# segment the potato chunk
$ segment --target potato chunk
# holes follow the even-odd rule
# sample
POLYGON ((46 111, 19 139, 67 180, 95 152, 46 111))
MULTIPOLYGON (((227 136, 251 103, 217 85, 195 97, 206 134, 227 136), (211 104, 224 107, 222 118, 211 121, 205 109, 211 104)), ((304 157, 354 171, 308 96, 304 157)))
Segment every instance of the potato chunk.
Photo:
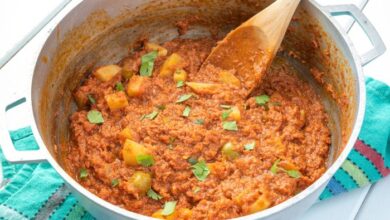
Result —
POLYGON ((177 220, 175 219, 187 220, 191 219, 192 215, 192 210, 191 210, 187 208, 181 208, 177 210, 176 210, 170 215, 166 216, 162 215, 162 209, 160 209, 153 213, 152 216, 153 218, 169 220, 177 220))
POLYGON ((105 96, 105 99, 111 111, 113 111, 124 108, 128 106, 128 101, 126 95, 123 91, 121 91, 111 94, 105 96))
POLYGON ((228 142, 223 146, 221 151, 223 156, 227 158, 229 160, 233 160, 237 158, 238 156, 239 158, 239 154, 238 152, 234 150, 234 145, 230 142, 228 142))
POLYGON ((231 111, 228 117, 228 121, 229 120, 239 121, 241 118, 241 116, 239 108, 235 106, 234 105, 231 109, 231 111))
POLYGON ((123 66, 122 71, 122 76, 126 79, 130 79, 134 74, 135 76, 136 72, 133 68, 133 66, 128 63, 125 63, 123 66))
POLYGON ((249 209, 249 213, 253 213, 261 211, 270 207, 271 203, 263 193, 252 205, 250 205, 249 209))
POLYGON ((116 65, 106 65, 108 66, 104 66, 100 67, 93 72, 93 75, 98 79, 101 81, 106 82, 110 80, 116 75, 120 73, 122 69, 120 66, 116 65))
POLYGON ((215 94, 218 89, 220 85, 218 84, 213 83, 209 83, 191 82, 187 82, 186 85, 190 87, 193 91, 199 94, 215 94))
POLYGON ((174 72, 178 69, 182 69, 185 65, 185 61, 184 60, 179 54, 175 53, 173 53, 167 58, 163 64, 163 65, 160 70, 160 76, 166 77, 171 76, 172 76, 174 72))
POLYGON ((167 49, 157 44, 153 43, 146 43, 145 48, 149 51, 156 51, 158 52, 158 56, 160 57, 162 56, 166 56, 168 52, 167 49))
POLYGON ((142 145, 138 143, 128 139, 127 138, 123 145, 122 152, 123 158, 125 162, 127 165, 136 166, 138 165, 137 158, 137 156, 146 155, 150 154, 149 153, 147 149, 142 145))
POLYGON ((127 94, 131 97, 138 97, 144 94, 145 93, 148 82, 148 81, 147 77, 144 77, 136 75, 132 77, 129 82, 126 90, 127 94))
POLYGON ((144 195, 146 194, 151 187, 151 185, 152 179, 150 174, 146 172, 138 171, 136 171, 131 177, 129 181, 128 182, 139 194, 144 195))
POLYGON ((123 129, 119 134, 119 138, 123 141, 125 141, 127 139, 134 141, 137 141, 134 139, 136 139, 134 131, 131 128, 127 127, 123 129))
POLYGON ((179 70, 176 70, 173 76, 173 78, 176 83, 180 81, 184 82, 185 80, 186 82, 187 77, 187 73, 186 71, 182 69, 177 69, 179 70))
POLYGON ((230 71, 226 71, 224 70, 219 73, 219 78, 220 82, 231 85, 235 86, 240 87, 241 83, 239 79, 232 73, 230 71))

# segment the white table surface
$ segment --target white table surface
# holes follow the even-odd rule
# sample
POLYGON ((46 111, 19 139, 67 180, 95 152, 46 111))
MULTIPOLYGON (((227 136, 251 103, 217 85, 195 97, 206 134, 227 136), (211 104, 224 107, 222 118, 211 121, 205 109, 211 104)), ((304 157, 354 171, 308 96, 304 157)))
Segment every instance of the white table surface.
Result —
MULTIPOLYGON (((0 55, 0 94, 15 94, 15 91, 29 91, 30 85, 32 70, 40 48, 45 40, 50 24, 58 22, 58 17, 60 17, 81 0, 36 0, 32 1, 20 0, 0 0, 0 7, 0 55)), ((368 219, 383 220, 390 219, 390 211, 386 210, 390 207, 390 176, 375 184, 343 194, 329 200, 317 203, 303 216, 297 218, 304 220, 351 220, 355 219, 364 220, 368 219)), ((386 45, 390 48, 390 0, 371 0, 365 8, 364 12, 380 33, 386 45)), ((385 82, 390 85, 390 54, 388 50, 384 55, 364 67, 364 74, 385 82)), ((28 125, 26 118, 25 106, 21 105, 7 115, 13 122, 8 124, 9 129, 17 129, 28 125)), ((355 25, 349 33, 359 52, 363 52, 370 46, 359 28, 355 25)), ((348 3, 353 3, 361 7, 365 0, 316 0, 322 5, 348 3)), ((343 18, 339 21, 344 25, 348 24, 348 19, 343 18)), ((0 95, 1 100, 9 98, 0 95)))

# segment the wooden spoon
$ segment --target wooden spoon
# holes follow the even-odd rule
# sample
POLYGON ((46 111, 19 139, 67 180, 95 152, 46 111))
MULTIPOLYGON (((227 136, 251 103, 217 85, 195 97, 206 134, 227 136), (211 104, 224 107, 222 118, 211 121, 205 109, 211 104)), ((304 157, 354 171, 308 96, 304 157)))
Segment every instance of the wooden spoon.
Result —
POLYGON ((200 71, 205 69, 209 65, 226 70, 235 70, 235 76, 240 80, 248 95, 256 86, 260 84, 262 78, 277 52, 283 39, 291 19, 300 1, 301 0, 278 0, 229 33, 222 41, 218 42, 217 46, 212 50, 210 54, 202 65, 200 71))

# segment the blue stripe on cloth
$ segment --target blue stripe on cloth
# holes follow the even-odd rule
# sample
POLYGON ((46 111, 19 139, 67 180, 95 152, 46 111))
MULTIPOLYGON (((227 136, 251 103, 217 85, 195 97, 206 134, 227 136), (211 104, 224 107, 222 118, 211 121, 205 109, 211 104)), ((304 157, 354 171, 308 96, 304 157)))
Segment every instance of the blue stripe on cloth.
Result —
POLYGON ((342 183, 344 188, 348 191, 349 191, 358 187, 357 183, 353 180, 353 179, 347 172, 340 168, 334 175, 333 178, 334 178, 338 181, 342 183))
POLYGON ((27 220, 30 218, 28 218, 17 211, 10 208, 4 205, 0 204, 0 219, 13 220, 27 220))
POLYGON ((335 195, 342 193, 342 192, 346 192, 346 190, 337 180, 332 177, 327 186, 334 196, 335 195))
POLYGON ((60 208, 55 210, 51 215, 49 218, 49 220, 51 220, 64 219, 64 218, 71 210, 77 202, 77 200, 70 194, 68 194, 68 195, 65 199, 61 205, 60 203, 60 208))
POLYGON ((328 187, 326 187, 320 196, 320 200, 323 200, 329 198, 333 196, 332 192, 330 191, 328 187))

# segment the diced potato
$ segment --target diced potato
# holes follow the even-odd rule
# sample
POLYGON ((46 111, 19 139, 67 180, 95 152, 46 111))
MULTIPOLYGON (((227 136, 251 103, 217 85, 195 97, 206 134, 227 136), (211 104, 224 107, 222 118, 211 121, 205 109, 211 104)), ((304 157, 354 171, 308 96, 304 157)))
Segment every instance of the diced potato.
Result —
POLYGON ((79 91, 77 91, 77 92, 73 94, 75 101, 78 107, 78 108, 82 109, 86 107, 88 103, 88 97, 83 93, 79 91))
POLYGON ((164 217, 162 214, 163 209, 161 209, 157 210, 157 211, 153 213, 151 217, 159 219, 165 219, 165 215, 164 217))
POLYGON ((105 96, 105 99, 111 111, 113 111, 124 108, 128 106, 128 101, 126 95, 123 91, 121 91, 111 94, 105 96))
POLYGON ((258 212, 262 210, 266 209, 270 207, 271 203, 263 193, 249 208, 249 213, 253 213, 258 212))
POLYGON ((209 168, 210 172, 210 174, 216 173, 220 173, 219 171, 224 169, 224 163, 220 162, 215 162, 211 163, 207 163, 207 167, 209 168))
POLYGON ((149 51, 153 51, 157 50, 158 52, 158 56, 166 56, 168 52, 167 49, 157 44, 153 43, 146 43, 145 48, 149 51))
POLYGON ((227 84, 232 85, 239 87, 240 87, 241 83, 239 79, 232 73, 229 71, 224 70, 219 73, 219 78, 220 82, 227 84))
POLYGON ((174 72, 178 69, 182 69, 184 67, 185 63, 184 59, 178 54, 177 53, 173 53, 167 58, 163 64, 163 65, 160 70, 160 76, 166 77, 171 76, 172 76, 174 72))
POLYGON ((179 215, 180 219, 187 220, 191 219, 192 215, 192 210, 191 210, 187 208, 182 208, 178 210, 178 217, 179 215))
POLYGON ((294 164, 289 161, 285 160, 281 161, 280 161, 278 165, 280 167, 286 170, 299 170, 299 168, 294 164))
POLYGON ((151 187, 151 183, 152 179, 151 180, 151 175, 148 173, 140 171, 136 171, 131 177, 128 183, 132 185, 140 194, 145 195, 151 187))
POLYGON ((162 209, 160 209, 153 213, 152 216, 153 218, 169 220, 175 220, 179 219, 183 220, 187 220, 191 219, 192 215, 192 210, 191 210, 187 208, 181 208, 176 210, 170 215, 166 216, 162 215, 162 209))
POLYGON ((163 210, 164 209, 160 209, 158 210, 152 214, 153 219, 154 218, 168 220, 176 220, 177 218, 176 211, 174 211, 171 215, 165 216, 162 214, 163 210))
POLYGON ((134 138, 135 140, 134 135, 135 137, 134 133, 131 128, 127 127, 125 128, 119 133, 119 137, 120 139, 125 141, 127 139, 134 141, 135 141, 134 138))
POLYGON ((134 75, 130 80, 127 87, 126 91, 129 96, 132 97, 138 97, 144 94, 146 90, 147 84, 147 77, 137 76, 139 75, 134 75))
POLYGON ((120 66, 116 65, 109 65, 100 67, 96 70, 93 73, 94 76, 101 81, 106 82, 110 80, 116 75, 120 73, 122 69, 120 66))
POLYGON ((122 68, 122 76, 126 79, 130 79, 134 74, 135 76, 136 72, 133 68, 129 63, 125 63, 122 68))
POLYGON ((234 145, 230 142, 228 142, 223 146, 221 151, 222 151, 223 156, 230 160, 232 160, 236 159, 239 155, 239 153, 234 150, 234 145))
POLYGON ((241 118, 241 116, 239 108, 235 106, 234 105, 231 109, 231 113, 229 114, 228 119, 229 120, 239 121, 241 118))
POLYGON ((122 152, 123 158, 125 162, 127 165, 136 166, 138 165, 136 157, 142 155, 146 155, 148 154, 148 150, 142 145, 138 143, 128 139, 127 138, 123 145, 122 152))
POLYGON ((175 71, 173 78, 175 82, 184 81, 182 82, 186 81, 187 77, 187 73, 186 71, 182 69, 179 69, 175 71))
POLYGON ((220 85, 219 84, 211 83, 207 83, 191 82, 187 82, 186 85, 190 87, 193 91, 199 94, 213 94, 216 92, 220 85))

